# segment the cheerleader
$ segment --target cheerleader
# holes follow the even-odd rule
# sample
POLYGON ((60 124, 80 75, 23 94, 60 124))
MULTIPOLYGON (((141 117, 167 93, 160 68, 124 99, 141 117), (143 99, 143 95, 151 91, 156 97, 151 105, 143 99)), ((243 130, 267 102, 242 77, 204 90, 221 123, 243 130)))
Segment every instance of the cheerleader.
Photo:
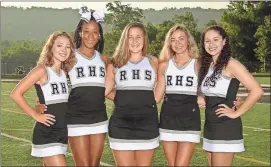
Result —
POLYGON ((31 155, 35 157, 42 157, 45 166, 66 166, 65 154, 67 149, 68 135, 67 125, 65 116, 68 109, 67 107, 68 95, 68 87, 67 83, 66 72, 71 69, 75 62, 75 58, 73 45, 71 37, 66 32, 54 32, 48 39, 43 49, 38 62, 38 66, 33 69, 15 88, 11 93, 10 96, 21 109, 37 121, 34 127, 32 142, 32 150, 31 155), (24 97, 24 95, 34 84, 40 104, 47 104, 47 110, 42 114, 33 110, 24 97))
MULTIPOLYGON (((69 109, 67 113, 67 118, 69 142, 73 156, 74 161, 76 166, 99 166, 104 146, 105 138, 108 128, 108 119, 106 111, 105 98, 105 84, 106 68, 109 61, 107 56, 102 55, 104 46, 103 31, 101 24, 104 20, 104 13, 100 11, 90 12, 86 7, 82 7, 80 11, 81 17, 74 34, 74 41, 76 45, 76 49, 75 53, 76 59, 76 63, 68 73, 71 84, 71 91, 69 96, 68 105, 69 109)), ((36 107, 40 108, 38 104, 36 107)))
POLYGON ((237 152, 242 152, 245 150, 242 128, 241 116, 251 108, 259 99, 263 93, 263 91, 260 85, 240 62, 231 57, 229 39, 224 29, 218 26, 211 26, 204 31, 202 35, 202 52, 200 62, 198 89, 199 93, 205 94, 206 101, 205 120, 204 129, 203 148, 207 153, 211 166, 231 166, 234 155, 237 152), (249 92, 248 96, 242 104, 235 111, 233 105, 233 101, 236 97, 240 82, 249 92))
POLYGON ((110 93, 114 86, 116 87, 116 94, 114 99, 115 107, 109 122, 109 138, 110 148, 113 150, 116 166, 151 166, 155 148, 159 146, 158 114, 153 91, 155 85, 158 62, 157 58, 147 55, 148 45, 148 38, 146 30, 143 24, 139 23, 130 23, 125 28, 122 33, 119 43, 112 59, 112 63, 108 66, 106 82, 106 95, 110 93))
POLYGON ((198 49, 193 37, 184 25, 174 25, 168 32, 166 36, 163 48, 160 54, 161 61, 159 64, 157 85, 155 91, 156 102, 159 103, 164 95, 164 98, 160 115, 160 139, 163 143, 164 152, 168 166, 189 166, 196 144, 200 142, 201 127, 200 110, 197 102, 198 96, 197 97, 198 60, 197 62, 198 54, 198 49))

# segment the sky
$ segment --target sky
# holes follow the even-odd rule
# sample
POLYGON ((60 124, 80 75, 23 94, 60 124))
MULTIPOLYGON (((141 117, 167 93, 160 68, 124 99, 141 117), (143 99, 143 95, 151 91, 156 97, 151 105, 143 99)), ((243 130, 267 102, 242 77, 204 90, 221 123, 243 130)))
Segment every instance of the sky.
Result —
MULTIPOLYGON (((127 2, 122 2, 122 4, 130 4, 132 8, 133 7, 138 7, 142 9, 146 9, 151 8, 158 10, 165 8, 165 7, 169 8, 174 7, 179 8, 188 7, 192 8, 199 7, 207 9, 209 8, 218 9, 224 8, 225 9, 229 3, 230 2, 217 2, 213 1, 205 2, 129 2, 125 1, 127 2)), ((105 2, 76 2, 26 2, 5 2, 1 1, 1 6, 15 6, 19 7, 28 8, 32 6, 46 7, 51 8, 57 8, 61 9, 64 8, 68 8, 70 7, 74 9, 78 9, 83 6, 87 6, 92 9, 96 10, 97 9, 103 9, 106 13, 106 3, 110 2, 109 1, 105 2)))

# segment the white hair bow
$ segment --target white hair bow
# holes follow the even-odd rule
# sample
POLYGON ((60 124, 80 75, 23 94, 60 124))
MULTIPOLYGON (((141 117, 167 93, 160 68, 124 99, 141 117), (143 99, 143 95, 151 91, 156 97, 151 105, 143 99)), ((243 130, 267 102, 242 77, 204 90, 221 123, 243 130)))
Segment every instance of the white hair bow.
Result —
POLYGON ((79 18, 88 22, 90 21, 92 15, 95 18, 96 22, 101 23, 99 22, 103 22, 105 21, 104 19, 105 15, 103 10, 96 10, 95 12, 91 13, 86 6, 83 6, 79 11, 80 15, 81 13, 81 18, 79 18))

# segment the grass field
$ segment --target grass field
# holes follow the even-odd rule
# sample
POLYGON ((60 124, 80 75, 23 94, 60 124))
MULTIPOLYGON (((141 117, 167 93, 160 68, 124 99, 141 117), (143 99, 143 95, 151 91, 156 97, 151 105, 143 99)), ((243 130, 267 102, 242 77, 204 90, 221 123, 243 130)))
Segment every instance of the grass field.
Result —
MULTIPOLYGON (((12 101, 9 96, 10 91, 15 87, 15 83, 2 83, 1 90, 1 131, 1 166, 41 166, 42 162, 41 159, 35 158, 30 156, 31 148, 32 127, 34 123, 33 119, 23 113, 12 101)), ((251 110, 242 117, 243 123, 243 129, 246 152, 236 154, 233 164, 235 166, 270 166, 270 104, 256 104, 251 110)), ((191 166, 207 166, 208 164, 203 150, 201 149, 202 143, 197 145, 191 164, 191 166)), ((114 159, 107 140, 105 144, 101 165, 106 166, 114 165, 114 159)), ((166 164, 161 143, 160 147, 156 150, 153 162, 153 166, 165 166, 166 164)), ((31 89, 25 96, 28 100, 29 104, 33 106, 37 98, 34 89, 31 89)), ((110 116, 114 106, 111 101, 107 101, 107 108, 108 116, 110 116)), ((69 166, 74 166, 72 159, 71 154, 68 154, 67 158, 69 166)), ((202 112, 201 117, 204 121, 204 112, 202 112)), ((204 123, 202 120, 202 127, 204 123)), ((159 104, 158 108, 160 108, 159 104)))
POLYGON ((255 77, 256 80, 261 84, 266 84, 270 85, 270 77, 255 77))

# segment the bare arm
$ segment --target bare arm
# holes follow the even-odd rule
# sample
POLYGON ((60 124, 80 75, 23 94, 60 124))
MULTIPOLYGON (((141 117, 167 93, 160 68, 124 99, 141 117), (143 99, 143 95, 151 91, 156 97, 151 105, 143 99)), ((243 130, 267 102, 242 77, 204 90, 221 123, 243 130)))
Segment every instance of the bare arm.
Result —
POLYGON ((166 62, 161 62, 158 67, 158 74, 157 78, 158 76, 157 83, 155 89, 155 97, 156 103, 160 103, 160 102, 162 99, 165 93, 166 86, 165 83, 166 82, 165 79, 165 71, 167 64, 166 62))
POLYGON ((110 60, 108 56, 102 55, 101 57, 104 63, 106 68, 108 68, 106 67, 110 64, 110 60))
POLYGON ((114 100, 116 94, 116 90, 114 88, 106 97, 107 99, 114 100))
MULTIPOLYGON (((200 108, 205 108, 206 106, 205 96, 203 95, 198 95, 197 100, 197 102, 200 108)), ((196 67, 195 71, 198 76, 200 74, 198 74, 200 70, 200 64, 199 59, 196 59, 196 67)))
MULTIPOLYGON (((111 65, 111 62, 109 58, 107 58, 109 57, 104 55, 103 54, 102 59, 104 62, 106 67, 106 71, 109 65, 110 63, 111 65)), ((115 92, 116 94, 115 89, 111 89, 113 90, 105 97, 111 100, 114 100, 115 94, 115 92)), ((106 93, 107 95, 107 92, 106 93)))
POLYGON ((200 108, 205 108, 206 106, 205 96, 198 96, 197 98, 197 102, 200 108))
POLYGON ((248 90, 248 96, 245 100, 238 108, 236 111, 234 116, 232 117, 238 117, 242 115, 250 109, 260 98, 263 94, 263 91, 261 86, 260 85, 249 72, 245 67, 244 65, 243 65, 238 61, 234 59, 231 59, 226 69, 226 70, 239 80, 244 87, 248 90))
POLYGON ((105 84, 105 89, 106 87, 105 93, 106 98, 113 89, 115 85, 115 77, 113 64, 109 64, 107 68, 107 72, 105 84))
POLYGON ((19 107, 21 109, 37 121, 42 123, 48 126, 52 125, 55 120, 53 119, 54 117, 53 115, 47 114, 41 114, 37 112, 29 105, 24 97, 25 92, 27 92, 35 83, 40 84, 42 84, 46 82, 47 78, 47 73, 44 66, 39 66, 35 68, 17 85, 11 93, 10 96, 19 107))
POLYGON ((231 59, 229 63, 229 72, 233 74, 241 83, 248 91, 248 96, 245 100, 243 104, 237 109, 238 116, 240 116, 250 109, 260 98, 263 94, 264 93, 261 86, 249 72, 246 68, 246 67, 236 60, 232 59, 231 59))

